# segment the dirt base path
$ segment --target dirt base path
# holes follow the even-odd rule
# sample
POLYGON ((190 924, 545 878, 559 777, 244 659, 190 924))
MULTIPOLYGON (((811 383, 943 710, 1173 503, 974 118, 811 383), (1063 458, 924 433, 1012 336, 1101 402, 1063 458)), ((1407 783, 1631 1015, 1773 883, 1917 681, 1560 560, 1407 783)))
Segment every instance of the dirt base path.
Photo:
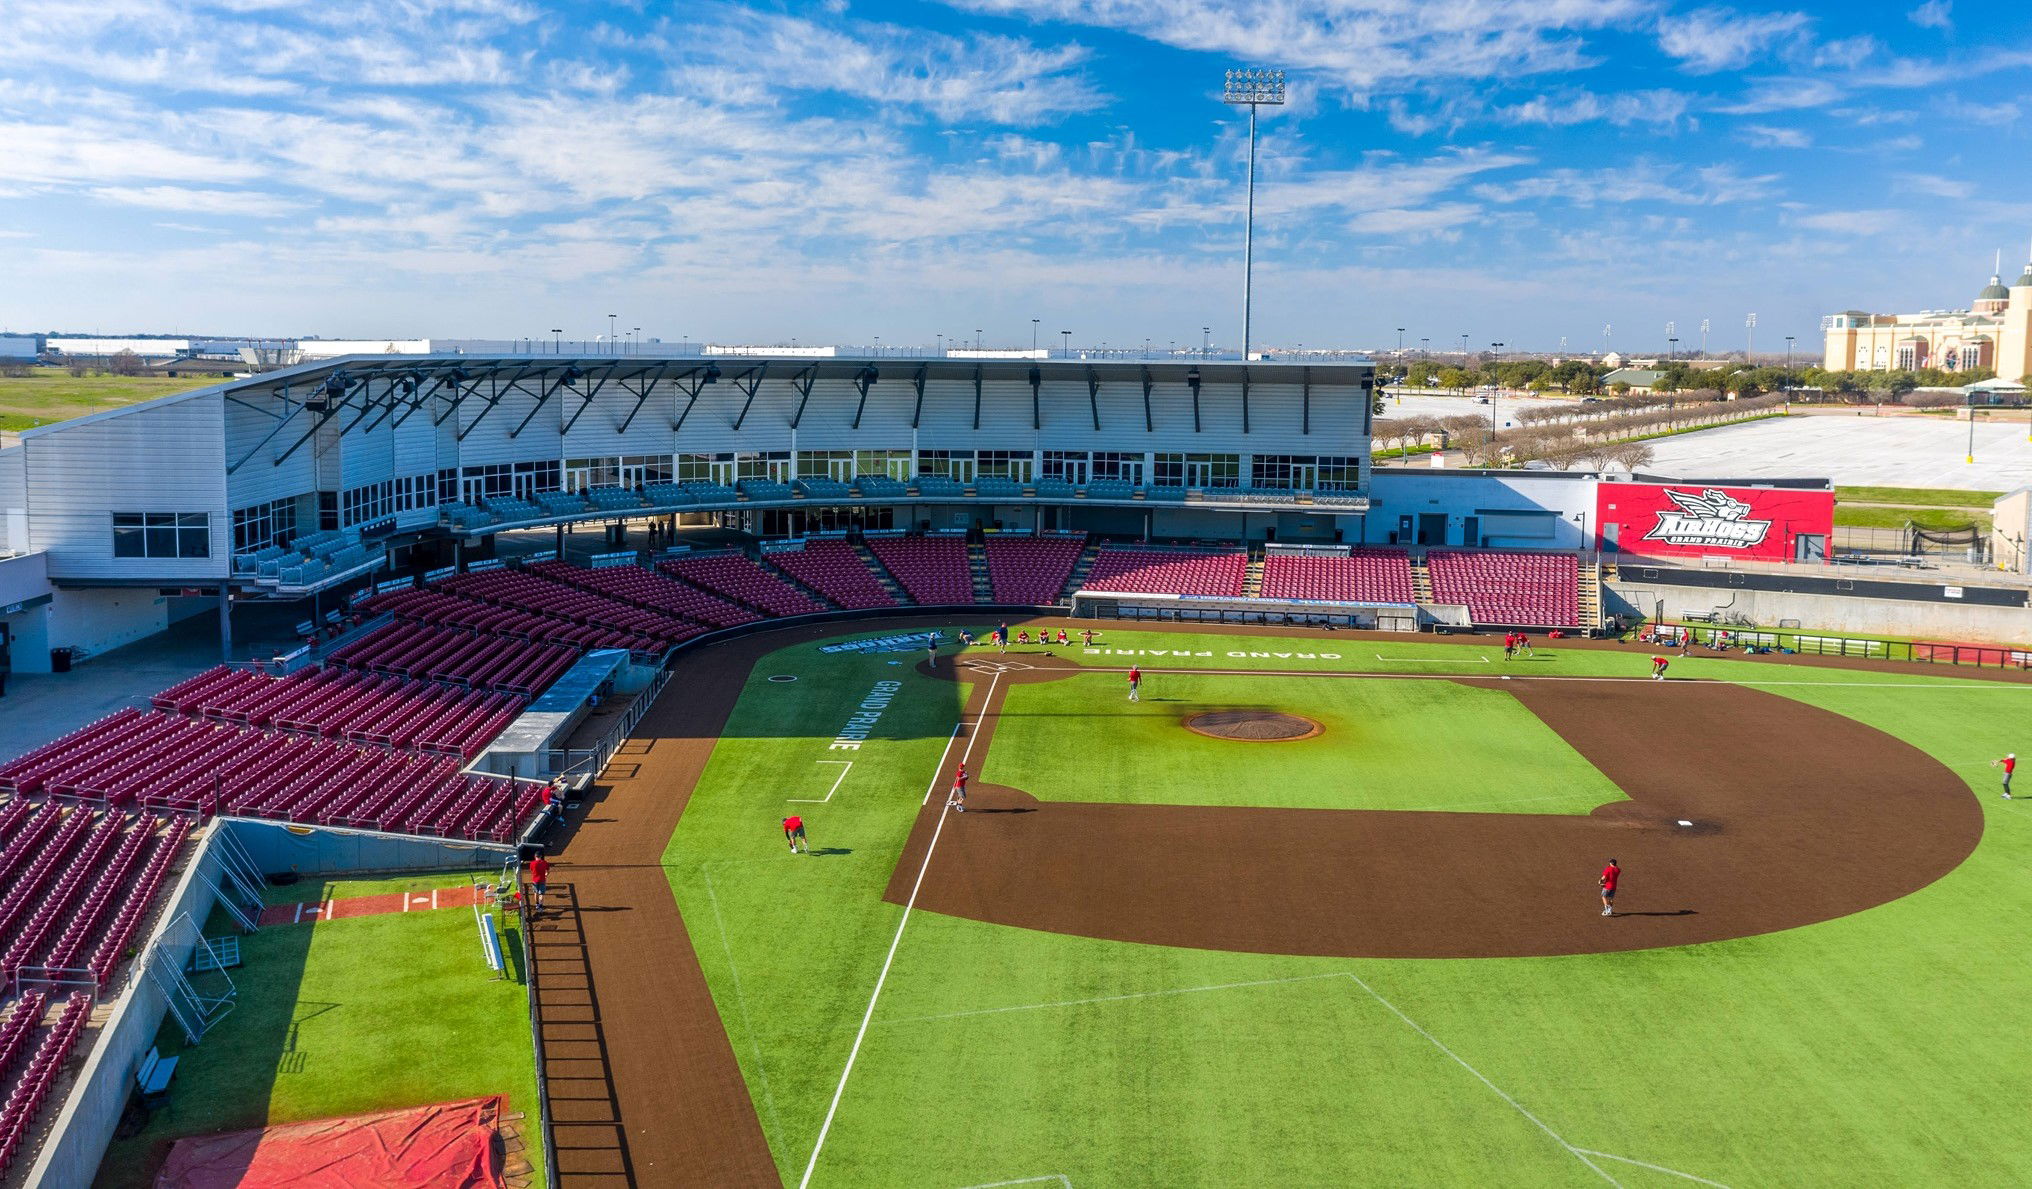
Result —
MULTIPOLYGON (((1045 802, 1019 790, 976 783, 965 815, 947 821, 916 906, 980 921, 1114 940, 1254 952, 1361 957, 1545 956, 1681 945, 1758 934, 1836 918, 1906 896, 1954 869, 1981 838, 1982 814, 1963 781, 1920 750, 1856 721, 1789 699, 1723 683, 1560 679, 1466 679, 1463 683, 1510 692, 1630 795, 1582 817, 1441 812, 1301 810, 1045 802), (1610 856, 1626 870, 1616 919, 1601 918, 1594 877, 1610 856)), ((934 802, 917 824, 887 892, 893 903, 908 897, 940 806, 934 802)), ((977 688, 969 709, 980 716, 975 755, 989 750, 1002 699, 977 688)), ((1002 673, 1002 683, 1053 679, 1072 667, 1048 657, 1022 657, 1033 669, 1002 673)), ((1346 679, 1293 673, 1293 681, 1346 679)))

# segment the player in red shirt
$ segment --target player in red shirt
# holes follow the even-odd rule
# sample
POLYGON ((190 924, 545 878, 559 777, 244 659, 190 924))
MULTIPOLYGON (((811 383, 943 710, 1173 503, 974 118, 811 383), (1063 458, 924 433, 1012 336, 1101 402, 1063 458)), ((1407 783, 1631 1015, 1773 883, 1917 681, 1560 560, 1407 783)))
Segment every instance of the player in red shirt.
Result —
POLYGON ((549 865, 546 859, 539 853, 530 859, 528 866, 528 876, 534 895, 534 907, 540 911, 543 906, 543 901, 547 888, 547 876, 549 865))
POLYGON ((1129 689, 1128 700, 1132 702, 1141 701, 1139 696, 1141 676, 1140 669, 1133 664, 1128 674, 1128 681, 1129 689))
POLYGON ((2009 753, 2005 757, 1991 762, 1991 767, 2001 767, 2003 788, 2002 795, 2003 799, 2012 799, 2010 787, 2015 767, 2015 753, 2009 753))
POLYGON ((1607 916, 1613 915, 1612 903, 1616 894, 1620 876, 1620 868, 1616 859, 1610 858, 1601 873, 1598 880, 1603 908, 1602 915, 1607 916))
POLYGON ((1503 652, 1506 660, 1512 659, 1516 646, 1516 633, 1507 631, 1503 638, 1503 652))
POLYGON ((1650 658, 1652 667, 1651 678, 1662 680, 1669 665, 1669 659, 1661 655, 1655 655, 1650 658))
POLYGON ((783 828, 792 854, 798 853, 802 845, 803 853, 810 854, 806 839, 805 828, 802 817, 794 814, 783 819, 783 828))

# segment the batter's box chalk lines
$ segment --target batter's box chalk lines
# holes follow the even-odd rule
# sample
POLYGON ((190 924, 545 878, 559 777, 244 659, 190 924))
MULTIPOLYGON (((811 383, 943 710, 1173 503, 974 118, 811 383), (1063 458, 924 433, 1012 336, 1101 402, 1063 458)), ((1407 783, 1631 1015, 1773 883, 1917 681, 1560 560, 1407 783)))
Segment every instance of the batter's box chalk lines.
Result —
POLYGON ((965 1189, 1004 1189, 1015 1186, 1048 1183, 1056 1183, 1067 1189, 1073 1189, 1071 1180, 1064 1174, 1049 1174, 1041 1176, 992 1182, 965 1187, 965 1189))
MULTIPOLYGON (((879 1003, 879 999, 898 951, 944 826, 953 814, 942 809, 937 815, 934 830, 915 878, 897 929, 880 970, 858 1030, 805 1170, 799 1183, 799 1189, 808 1189, 855 1064, 879 1003)), ((957 723, 926 788, 925 804, 946 773, 946 761, 961 728, 957 723)), ((969 733, 968 742, 962 753, 962 763, 971 759, 978 733, 969 733)), ((991 706, 1001 674, 992 677, 983 704, 991 706)))
POLYGON ((1571 1155, 1610 1184, 1621 1186, 1619 1182, 1589 1157, 1614 1160, 1724 1189, 1719 1183, 1661 1166, 1574 1146, 1547 1124, 1378 992, 1356 973, 1342 972, 1373 999, 1462 1068, 1571 1155))
POLYGON ((821 759, 814 762, 818 764, 843 765, 842 770, 833 783, 825 797, 819 799, 787 798, 786 800, 795 803, 812 803, 823 804, 829 802, 851 770, 854 761, 841 761, 821 759))

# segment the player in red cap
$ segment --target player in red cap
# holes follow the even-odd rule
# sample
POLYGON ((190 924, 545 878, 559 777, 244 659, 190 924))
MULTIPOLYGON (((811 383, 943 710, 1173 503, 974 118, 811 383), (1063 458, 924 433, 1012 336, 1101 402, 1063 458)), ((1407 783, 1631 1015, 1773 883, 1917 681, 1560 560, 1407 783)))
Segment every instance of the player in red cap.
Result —
POLYGON ((806 838, 804 822, 800 816, 794 814, 783 819, 784 832, 792 853, 798 853, 801 846, 805 854, 810 854, 806 838))
POLYGON ((1651 675, 1653 679, 1662 680, 1669 665, 1669 659, 1661 655, 1655 655, 1650 658, 1652 667, 1651 675))
POLYGON ((2002 771, 2003 799, 2012 799, 2010 787, 2015 767, 2015 753, 2009 753, 2005 757, 1991 762, 1991 767, 2001 767, 2002 771))
POLYGON ((547 889, 547 875, 549 864, 542 854, 538 853, 529 860, 528 867, 529 880, 534 894, 534 906, 539 912, 542 908, 544 896, 547 889))
POLYGON ((1140 668, 1133 665, 1128 674, 1128 683, 1129 689, 1128 700, 1132 702, 1140 701, 1140 685, 1141 677, 1140 668))
POLYGON ((1598 880, 1602 904, 1602 915, 1607 916, 1613 915, 1612 903, 1615 897, 1620 877, 1620 868, 1616 859, 1610 858, 1601 873, 1598 880))

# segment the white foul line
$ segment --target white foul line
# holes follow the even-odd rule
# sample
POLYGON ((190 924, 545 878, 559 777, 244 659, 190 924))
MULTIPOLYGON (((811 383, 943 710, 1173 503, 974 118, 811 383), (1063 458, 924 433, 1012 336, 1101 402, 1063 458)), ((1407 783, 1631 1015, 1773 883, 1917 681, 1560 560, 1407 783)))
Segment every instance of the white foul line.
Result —
MULTIPOLYGON (((814 1174, 817 1163, 881 994, 946 820, 952 815, 943 807, 937 817, 933 835, 927 847, 897 930, 873 989, 869 1002, 805 1171, 799 1183, 799 1189, 807 1189, 814 1174)), ((954 735, 948 742, 925 794, 924 803, 928 803, 930 795, 945 774, 945 759, 960 728, 956 723, 954 735)), ((999 671, 991 679, 983 705, 990 706, 1000 677, 999 671)), ((969 733, 967 746, 962 753, 962 763, 969 759, 978 734, 978 729, 969 733)))
POLYGON ((749 1038, 757 1072, 760 1079, 764 1102, 774 1131, 780 1134, 782 1127, 767 1074, 758 1036, 754 1028, 714 885, 708 865, 700 867, 735 991, 743 1028, 749 1038))
POLYGON ((1440 658, 1391 658, 1378 654, 1374 654, 1377 661, 1385 663, 1439 664, 1490 664, 1487 655, 1468 657, 1440 658))
POLYGON ((1012 1180, 987 1183, 966 1187, 966 1189, 1001 1189, 1005 1187, 1053 1182, 1057 1182, 1067 1189, 1073 1189, 1070 1179, 1064 1174, 1048 1174, 1040 1176, 1012 1180))
POLYGON ((843 765, 842 771, 836 779, 824 798, 817 799, 787 798, 787 801, 795 803, 828 803, 852 768, 853 761, 838 761, 821 759, 813 762, 820 764, 828 764, 843 765))
POLYGON ((1663 1166, 1609 1153, 1585 1149, 1573 1149, 1578 1153, 1621 1162, 1654 1171, 1671 1175, 1720 1189, 1729 1189, 1725 1184, 1663 1166))
POLYGON ((1498 1087, 1483 1074, 1382 996, 1358 975, 1350 971, 1346 975, 1379 1003, 1469 1073, 1583 1164, 1613 1186, 1621 1184, 1516 1100, 1498 1087))

